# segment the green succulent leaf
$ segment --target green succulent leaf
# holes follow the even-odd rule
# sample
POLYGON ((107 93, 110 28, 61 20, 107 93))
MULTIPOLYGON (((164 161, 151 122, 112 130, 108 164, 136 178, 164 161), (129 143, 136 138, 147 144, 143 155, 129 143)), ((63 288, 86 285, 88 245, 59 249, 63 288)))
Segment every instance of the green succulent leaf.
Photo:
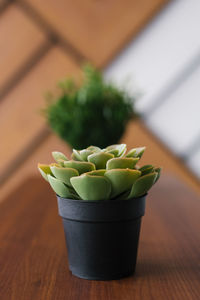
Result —
POLYGON ((66 198, 75 199, 77 198, 75 193, 73 193, 71 189, 65 185, 62 181, 50 175, 47 175, 48 179, 49 182, 52 188, 55 192, 55 193, 61 197, 66 198))
POLYGON ((134 159, 136 157, 135 153, 136 155, 136 149, 131 149, 126 155, 127 158, 133 157, 134 159))
POLYGON ((112 200, 124 200, 128 198, 126 197, 128 197, 130 193, 130 188, 129 190, 122 193, 113 198, 112 200))
POLYGON ((147 193, 148 191, 153 185, 156 179, 158 173, 154 172, 153 173, 147 174, 137 179, 133 185, 130 193, 128 197, 128 199, 133 198, 135 198, 143 195, 147 193))
POLYGON ((83 161, 83 160, 81 156, 79 151, 75 149, 73 149, 73 155, 72 153, 73 157, 73 159, 74 157, 76 161, 83 161))
POLYGON ((113 154, 115 158, 116 156, 117 158, 119 151, 117 149, 113 149, 109 150, 104 149, 103 151, 107 153, 113 154))
POLYGON ((106 171, 104 176, 108 178, 110 180, 112 187, 112 192, 111 196, 112 198, 115 197, 128 190, 131 189, 131 188, 133 184, 141 174, 141 172, 137 170, 125 169, 112 169, 114 170, 110 170, 106 171))
POLYGON ((141 158, 146 148, 147 147, 137 147, 139 148, 134 148, 129 151, 126 155, 126 157, 137 157, 141 158))
POLYGON ((59 163, 52 163, 48 166, 50 167, 51 166, 55 166, 59 167, 59 163))
POLYGON ((127 148, 126 144, 121 144, 121 146, 120 144, 118 148, 117 148, 119 152, 118 155, 118 157, 121 157, 125 155, 127 148))
POLYGON ((97 176, 85 174, 82 175, 77 177, 73 177, 70 179, 73 187, 79 196, 84 200, 94 201, 97 200, 105 200, 109 199, 110 194, 111 190, 111 185, 108 179, 102 176, 97 176))
POLYGON ((157 176, 155 180, 154 184, 157 182, 160 177, 162 168, 158 167, 153 170, 157 173, 157 176))
POLYGON ((138 161, 140 159, 138 158, 113 158, 109 160, 108 160, 106 165, 106 169, 108 170, 115 169, 127 169, 125 168, 133 169, 138 161))
POLYGON ((52 173, 49 165, 42 164, 38 163, 38 169, 42 176, 47 182, 48 180, 47 174, 48 176, 48 174, 53 175, 52 173))
POLYGON ((104 176, 104 175, 106 171, 106 169, 99 169, 97 170, 92 171, 86 173, 89 175, 98 176, 104 176))
POLYGON ((114 157, 114 155, 110 153, 100 152, 99 153, 95 153, 88 156, 88 161, 92 163, 96 166, 96 169, 104 169, 106 168, 106 164, 108 160, 114 157))
POLYGON ((119 157, 123 156, 125 154, 126 150, 127 149, 126 144, 115 144, 117 145, 112 145, 107 147, 106 150, 108 151, 117 150, 118 152, 119 153, 115 156, 119 157))
POLYGON ((74 153, 71 154, 71 159, 75 161, 79 161, 81 160, 77 159, 74 153))
POLYGON ((58 159, 57 161, 59 166, 62 167, 64 167, 64 162, 66 161, 62 159, 58 159))
POLYGON ((79 153, 83 161, 87 161, 88 160, 88 156, 94 153, 94 151, 89 150, 85 149, 80 151, 79 152, 79 153))
POLYGON ((87 172, 95 170, 95 166, 94 164, 90 162, 76 161, 70 160, 72 161, 66 161, 64 164, 65 167, 68 168, 72 168, 77 170, 80 175, 87 172))
POLYGON ((77 170, 72 168, 68 168, 52 166, 50 168, 53 174, 56 178, 60 180, 64 183, 69 186, 71 186, 70 178, 75 176, 79 176, 79 174, 77 170))
POLYGON ((154 171, 154 166, 150 165, 145 165, 140 168, 139 167, 140 172, 141 170, 142 176, 150 173, 154 171))
POLYGON ((85 149, 87 150, 91 150, 93 152, 101 152, 101 149, 99 147, 95 146, 90 146, 85 149))
POLYGON ((62 152, 54 151, 53 150, 52 155, 56 162, 57 161, 58 163, 58 160, 63 159, 61 160, 67 161, 68 159, 62 152))
MULTIPOLYGON (((49 182, 53 190, 60 196, 65 198, 89 200, 104 200, 108 199, 117 200, 129 199, 142 196, 147 193, 154 183, 160 178, 161 168, 150 165, 146 165, 139 167, 137 163, 145 151, 145 147, 140 147, 132 149, 126 154, 126 144, 114 144, 103 149, 95 146, 90 146, 82 150, 73 149, 72 158, 70 161, 63 153, 54 151, 52 154, 56 162, 49 165, 42 164, 38 164, 38 169, 45 180, 49 182)), ((80 101, 84 100, 84 91, 82 90, 80 94, 80 101)))

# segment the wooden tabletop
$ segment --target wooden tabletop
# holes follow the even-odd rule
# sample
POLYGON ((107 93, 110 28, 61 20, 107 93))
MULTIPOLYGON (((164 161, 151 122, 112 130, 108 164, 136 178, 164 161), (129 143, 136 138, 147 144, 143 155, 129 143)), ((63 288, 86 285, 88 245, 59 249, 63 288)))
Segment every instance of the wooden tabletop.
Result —
POLYGON ((57 205, 55 196, 47 184, 41 178, 30 178, 4 201, 0 206, 0 299, 5 300, 9 299, 20 300, 50 300, 63 299, 100 300, 165 299, 193 299, 197 300, 200 296, 200 198, 187 188, 175 178, 170 176, 162 176, 160 181, 149 194, 147 201, 146 213, 143 219, 139 248, 137 267, 135 275, 124 279, 113 281, 88 281, 74 277, 68 270, 67 259, 63 230, 61 220, 57 213, 57 205))

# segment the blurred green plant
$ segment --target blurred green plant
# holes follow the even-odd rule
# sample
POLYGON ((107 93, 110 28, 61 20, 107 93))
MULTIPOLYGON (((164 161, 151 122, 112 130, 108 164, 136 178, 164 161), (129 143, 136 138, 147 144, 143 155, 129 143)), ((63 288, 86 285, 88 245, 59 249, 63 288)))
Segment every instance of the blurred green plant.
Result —
POLYGON ((38 168, 41 174, 49 183, 56 194, 64 198, 88 200, 88 201, 97 200, 104 200, 111 199, 115 200, 136 198, 144 195, 160 177, 161 168, 157 168, 151 165, 147 165, 140 167, 136 165, 145 151, 145 147, 131 149, 126 155, 126 144, 121 144, 119 145, 111 145, 104 149, 95 146, 91 146, 85 149, 79 151, 74 149, 70 160, 63 154, 59 152, 53 152, 52 154, 57 163, 50 164, 50 165, 38 164, 38 168))
POLYGON ((109 144, 114 144, 118 143, 125 130, 127 124, 130 119, 136 116, 134 109, 134 99, 129 97, 126 92, 109 83, 105 83, 100 72, 90 65, 86 65, 83 69, 83 80, 81 85, 79 85, 71 78, 59 83, 60 93, 58 97, 47 102, 47 106, 44 112, 48 123, 55 133, 65 141, 73 148, 81 149, 86 148, 88 144, 93 144, 99 147, 105 147, 109 144))

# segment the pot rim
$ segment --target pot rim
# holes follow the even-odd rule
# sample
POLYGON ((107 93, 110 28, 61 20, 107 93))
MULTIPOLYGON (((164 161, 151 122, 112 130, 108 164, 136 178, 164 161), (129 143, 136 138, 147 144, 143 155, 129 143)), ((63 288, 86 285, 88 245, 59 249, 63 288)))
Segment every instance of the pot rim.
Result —
POLYGON ((144 215, 145 211, 145 203, 146 195, 140 197, 124 200, 106 200, 90 201, 78 200, 64 198, 57 196, 58 208, 58 213, 62 218, 76 221, 99 222, 123 221, 128 220, 135 219, 144 215))
POLYGON ((146 193, 141 196, 128 199, 120 199, 114 200, 116 199, 96 200, 88 200, 78 199, 74 199, 62 197, 56 194, 57 198, 61 198, 63 200, 70 201, 68 200, 79 203, 81 202, 82 203, 96 203, 96 204, 104 202, 103 203, 117 202, 116 203, 133 200, 134 202, 134 200, 146 197, 149 194, 147 193, 146 193))

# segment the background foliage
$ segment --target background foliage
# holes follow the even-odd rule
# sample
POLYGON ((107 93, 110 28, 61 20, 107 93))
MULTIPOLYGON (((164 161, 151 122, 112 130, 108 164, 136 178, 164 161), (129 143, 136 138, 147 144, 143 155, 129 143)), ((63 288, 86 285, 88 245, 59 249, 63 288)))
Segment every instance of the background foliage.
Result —
POLYGON ((110 144, 114 144, 118 143, 126 127, 128 121, 135 116, 133 104, 134 104, 134 100, 129 97, 126 92, 117 88, 109 83, 105 83, 100 72, 90 65, 88 65, 83 68, 84 77, 81 85, 79 85, 71 78, 59 83, 60 93, 59 97, 48 102, 45 111, 45 115, 50 126, 59 136, 74 148, 78 149, 85 148, 90 145, 95 145, 101 147, 105 147, 110 144))

